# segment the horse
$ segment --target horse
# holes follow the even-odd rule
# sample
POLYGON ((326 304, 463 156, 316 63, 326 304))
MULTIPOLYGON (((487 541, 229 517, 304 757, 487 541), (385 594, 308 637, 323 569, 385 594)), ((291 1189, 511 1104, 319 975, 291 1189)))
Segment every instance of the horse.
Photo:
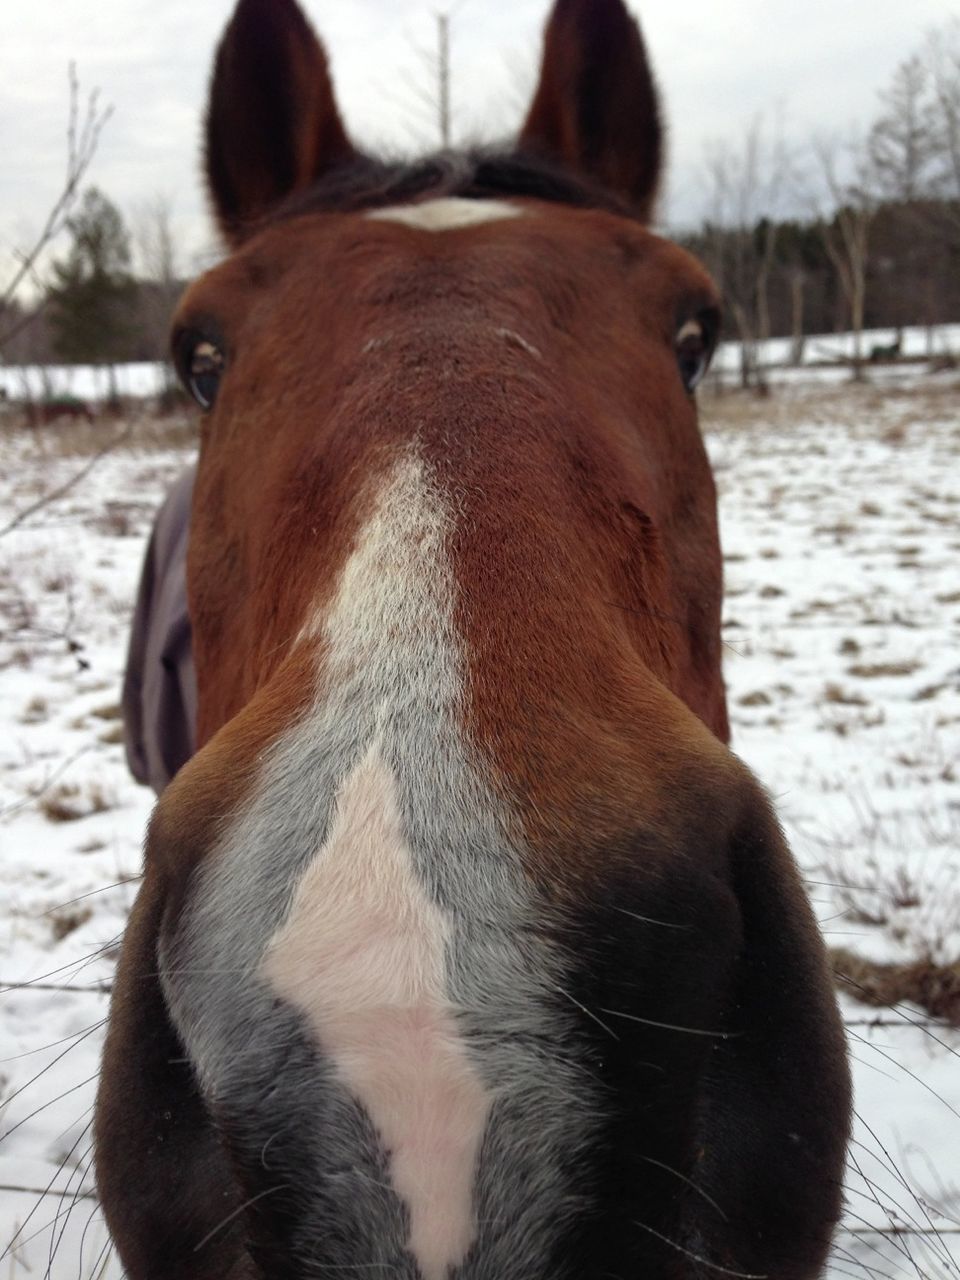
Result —
POLYGON ((902 337, 898 336, 889 344, 880 343, 871 345, 869 353, 869 363, 880 363, 898 361, 901 354, 902 337))
POLYGON ((240 0, 216 53, 205 130, 205 177, 229 255, 188 288, 174 319, 172 345, 181 379, 203 411, 187 570, 199 698, 197 751, 164 792, 149 823, 144 874, 119 957, 96 1109, 96 1168, 102 1208, 129 1280, 301 1280, 350 1274, 424 1280, 600 1280, 625 1276, 808 1279, 821 1272, 839 1211, 850 1102, 845 1043, 825 954, 800 878, 763 788, 731 752, 721 665, 721 563, 714 489, 693 395, 717 339, 721 304, 707 272, 686 252, 649 230, 663 153, 659 102, 640 29, 619 0, 557 0, 545 29, 540 79, 516 142, 399 164, 373 158, 353 146, 336 106, 324 48, 294 0, 240 0))

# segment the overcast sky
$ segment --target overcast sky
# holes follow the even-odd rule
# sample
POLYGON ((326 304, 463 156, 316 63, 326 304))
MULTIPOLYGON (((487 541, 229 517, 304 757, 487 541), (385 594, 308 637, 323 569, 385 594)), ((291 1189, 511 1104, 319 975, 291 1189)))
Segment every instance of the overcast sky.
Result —
MULTIPOLYGON (((158 193, 171 199, 186 262, 210 240, 198 168, 199 126, 213 48, 233 6, 229 0, 0 0, 0 77, 0 248, 25 242, 57 190, 64 162, 68 63, 75 60, 84 88, 97 87, 114 109, 90 176, 130 216, 137 203, 158 193)), ((703 211, 703 189, 698 172, 712 139, 735 140, 758 114, 782 116, 784 133, 801 141, 816 131, 839 131, 870 123, 877 110, 877 96, 900 60, 920 44, 928 28, 941 25, 960 11, 958 0, 644 0, 629 2, 639 16, 662 88, 670 131, 666 221, 689 226, 703 211)), ((531 82, 548 0, 307 0, 305 8, 328 45, 341 110, 355 139, 368 145, 414 150, 429 131, 408 84, 429 76, 415 49, 431 45, 436 7, 453 8, 454 127, 457 139, 501 133, 516 123, 521 107, 520 85, 531 82)))

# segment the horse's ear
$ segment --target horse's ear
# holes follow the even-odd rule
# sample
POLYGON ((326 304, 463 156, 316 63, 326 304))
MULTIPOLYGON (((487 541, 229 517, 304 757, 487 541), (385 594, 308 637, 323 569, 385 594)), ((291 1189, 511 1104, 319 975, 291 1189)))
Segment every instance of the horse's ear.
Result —
POLYGON ((640 32, 621 0, 557 0, 546 28, 539 84, 518 141, 522 149, 558 160, 611 190, 636 209, 640 216, 649 219, 659 179, 663 136, 657 92, 640 32))
POLYGON ((334 98, 325 51, 295 0, 240 0, 216 54, 206 122, 206 173, 214 210, 225 237, 234 245, 244 238, 245 229, 290 194, 305 187, 328 170, 351 159, 355 153, 345 131, 334 98))

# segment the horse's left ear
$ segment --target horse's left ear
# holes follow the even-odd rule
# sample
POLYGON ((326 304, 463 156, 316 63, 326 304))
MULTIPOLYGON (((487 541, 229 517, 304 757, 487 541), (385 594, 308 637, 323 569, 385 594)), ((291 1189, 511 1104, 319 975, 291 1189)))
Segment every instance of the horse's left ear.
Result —
POLYGON ((663 137, 657 92, 640 32, 621 0, 557 0, 546 28, 539 84, 519 139, 520 148, 555 159, 606 187, 634 208, 641 217, 649 219, 658 186, 663 137))
POLYGON ((286 197, 310 184, 323 173, 353 158, 356 154, 345 132, 334 98, 325 51, 295 0, 240 0, 216 55, 206 122, 206 173, 214 210, 225 237, 234 245, 243 239, 246 229, 286 197))

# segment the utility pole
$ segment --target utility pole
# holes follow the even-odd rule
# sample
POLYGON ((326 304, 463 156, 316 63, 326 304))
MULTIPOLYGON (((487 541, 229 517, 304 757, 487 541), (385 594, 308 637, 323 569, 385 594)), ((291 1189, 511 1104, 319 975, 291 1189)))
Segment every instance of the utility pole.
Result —
POLYGON ((438 33, 438 98, 440 137, 442 149, 450 148, 450 65, 449 13, 437 13, 438 33))

